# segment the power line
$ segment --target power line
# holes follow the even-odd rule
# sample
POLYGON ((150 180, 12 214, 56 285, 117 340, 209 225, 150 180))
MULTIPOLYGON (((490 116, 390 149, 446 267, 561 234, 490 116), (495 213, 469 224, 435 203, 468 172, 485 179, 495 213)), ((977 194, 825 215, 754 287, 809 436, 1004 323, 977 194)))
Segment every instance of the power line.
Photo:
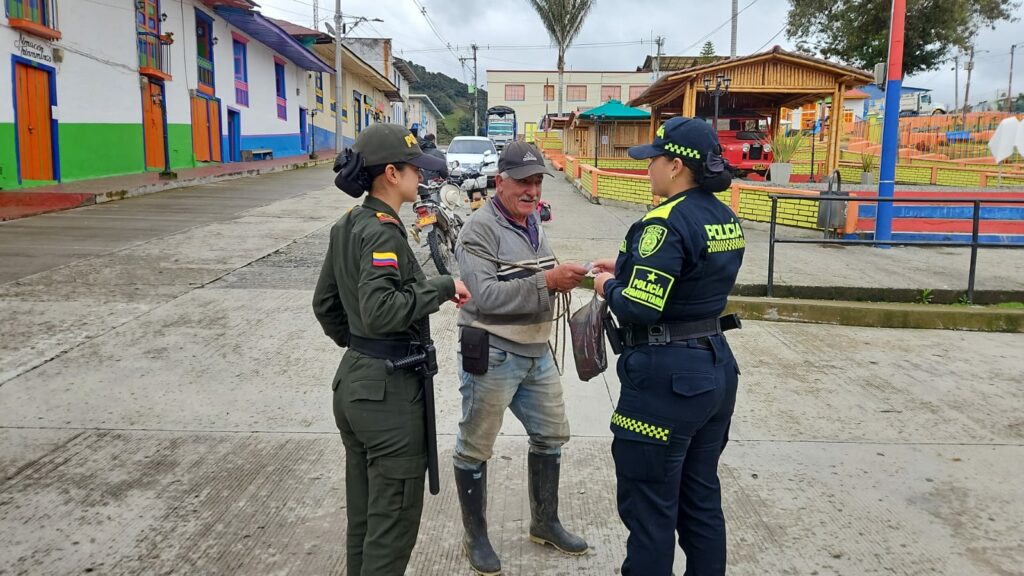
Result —
MULTIPOLYGON (((732 16, 727 20, 707 34, 689 46, 677 53, 680 54, 684 54, 688 51, 709 38, 727 25, 731 25, 732 21, 732 16)), ((760 0, 753 0, 743 8, 737 12, 737 17, 759 1, 760 0)))
MULTIPOLYGON (((541 45, 479 45, 479 50, 502 51, 543 50, 554 50, 555 46, 548 44, 541 45)), ((650 40, 636 40, 634 41, 605 42, 573 44, 569 49, 584 48, 597 48, 618 47, 634 45, 651 44, 656 41, 650 40)), ((470 49, 472 46, 450 46, 442 48, 440 47, 406 50, 403 52, 408 53, 418 53, 443 52, 453 48, 457 50, 470 49)))
POLYGON ((436 37, 443 43, 457 60, 459 56, 454 49, 452 49, 450 42, 446 41, 442 36, 432 21, 427 13, 427 9, 423 6, 419 0, 412 0, 417 7, 436 37))
POLYGON ((774 35, 760 47, 753 52, 756 53, 760 52, 770 44, 785 30, 787 26, 783 24, 783 27, 774 35))

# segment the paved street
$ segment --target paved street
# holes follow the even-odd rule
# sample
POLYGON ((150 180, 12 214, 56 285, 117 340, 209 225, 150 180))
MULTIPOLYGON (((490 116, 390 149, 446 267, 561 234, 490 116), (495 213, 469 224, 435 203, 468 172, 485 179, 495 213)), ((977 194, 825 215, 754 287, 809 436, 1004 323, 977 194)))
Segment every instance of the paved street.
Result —
MULTIPOLYGON (((309 307, 330 224, 355 202, 332 187, 330 168, 312 168, 174 191, 0 224, 0 523, 0 574, 339 574, 345 570, 343 452, 330 411, 329 383, 341 352, 321 333, 309 307)), ((743 370, 736 416, 721 471, 730 537, 730 575, 884 574, 1013 575, 1024 565, 1024 393, 1021 386, 1023 335, 878 329, 752 322, 730 337, 743 370)), ((619 390, 613 373, 581 383, 569 366, 564 381, 574 438, 565 448, 562 494, 563 520, 592 543, 592 554, 571 559, 527 542, 526 433, 509 414, 490 469, 489 508, 492 538, 508 575, 616 574, 624 552, 625 532, 616 514, 608 421, 619 390)), ((902 249, 885 250, 782 247, 779 280, 795 284, 954 288, 966 283, 967 253, 902 249)), ((454 357, 455 309, 447 304, 433 322, 442 357, 437 386, 442 493, 428 500, 409 575, 468 574, 449 460, 460 410, 454 357)), ((559 176, 544 188, 556 217, 546 228, 561 259, 574 261, 612 254, 640 209, 590 205, 559 176)), ((1024 289, 1024 265, 1017 251, 986 251, 980 256, 978 288, 1024 289)), ((766 253, 763 227, 748 226, 749 257, 741 281, 764 282, 766 253)), ((575 305, 590 297, 580 290, 575 305)))

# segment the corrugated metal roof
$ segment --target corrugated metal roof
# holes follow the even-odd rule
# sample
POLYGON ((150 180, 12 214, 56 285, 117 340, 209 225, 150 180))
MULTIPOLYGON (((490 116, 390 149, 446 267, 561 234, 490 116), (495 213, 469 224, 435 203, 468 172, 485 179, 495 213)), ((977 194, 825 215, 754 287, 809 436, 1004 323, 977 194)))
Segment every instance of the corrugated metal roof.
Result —
POLYGON ((279 26, 267 18, 256 12, 234 8, 220 6, 214 9, 219 16, 257 40, 271 48, 305 70, 333 73, 333 69, 311 52, 279 26))

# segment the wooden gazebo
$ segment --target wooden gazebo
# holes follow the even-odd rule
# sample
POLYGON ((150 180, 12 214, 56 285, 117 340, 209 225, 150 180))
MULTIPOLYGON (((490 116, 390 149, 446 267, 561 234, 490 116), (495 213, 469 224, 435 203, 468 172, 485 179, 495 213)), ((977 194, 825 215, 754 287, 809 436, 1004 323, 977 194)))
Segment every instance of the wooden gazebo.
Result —
POLYGON ((797 108, 806 103, 831 98, 830 116, 833 126, 829 133, 826 168, 829 172, 837 168, 844 110, 843 98, 847 90, 871 83, 874 76, 866 71, 806 55, 785 51, 776 45, 771 51, 734 58, 672 72, 662 77, 638 97, 628 102, 628 106, 649 106, 652 111, 648 135, 652 140, 659 124, 671 116, 712 117, 715 101, 704 89, 704 78, 711 78, 712 84, 716 75, 721 74, 731 79, 728 93, 720 98, 720 108, 754 112, 771 118, 771 128, 773 132, 779 128, 781 108, 797 108))
POLYGON ((632 146, 645 143, 650 115, 646 110, 625 106, 622 102, 613 99, 593 109, 577 114, 573 114, 568 129, 563 132, 564 152, 569 155, 582 157, 595 156, 602 158, 627 158, 627 149, 632 146))

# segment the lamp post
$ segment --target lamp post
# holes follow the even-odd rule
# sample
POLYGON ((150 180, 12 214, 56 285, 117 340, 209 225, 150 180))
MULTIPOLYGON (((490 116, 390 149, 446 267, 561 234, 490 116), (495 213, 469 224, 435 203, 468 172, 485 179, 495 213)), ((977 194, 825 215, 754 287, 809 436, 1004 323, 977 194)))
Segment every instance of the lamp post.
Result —
POLYGON ((598 150, 599 148, 601 135, 600 134, 600 125, 601 121, 605 119, 605 114, 601 114, 594 117, 595 125, 595 135, 594 158, 594 167, 598 169, 598 150))
POLYGON ((309 159, 317 159, 318 155, 317 157, 315 146, 315 117, 317 113, 316 106, 310 108, 310 148, 309 159))
POLYGON ((713 90, 711 89, 712 79, 708 76, 704 77, 703 82, 706 93, 714 98, 714 128, 717 133, 718 129, 719 105, 720 97, 728 93, 731 82, 731 78, 727 77, 722 73, 715 74, 714 84, 715 86, 713 90))

